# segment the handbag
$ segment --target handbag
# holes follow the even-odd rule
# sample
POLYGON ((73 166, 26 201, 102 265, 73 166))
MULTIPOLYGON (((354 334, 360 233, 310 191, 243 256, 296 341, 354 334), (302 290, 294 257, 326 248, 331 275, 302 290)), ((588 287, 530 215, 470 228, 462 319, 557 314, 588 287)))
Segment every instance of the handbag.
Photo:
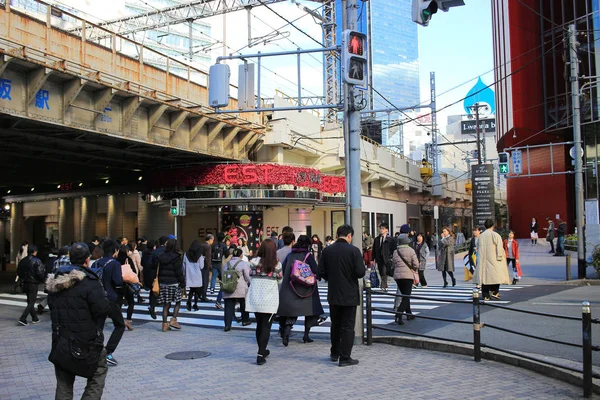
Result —
POLYGON ((519 280, 522 276, 522 273, 521 266, 519 261, 516 261, 516 269, 517 275, 519 278, 519 280))
POLYGON ((276 279, 260 277, 254 277, 251 282, 246 298, 246 311, 249 312, 272 314, 276 314, 279 307, 279 291, 277 281, 276 279))
POLYGON ((373 266, 370 270, 369 278, 371 283, 371 287, 373 288, 377 288, 380 287, 380 283, 379 278, 376 271, 374 267, 373 266))
POLYGON ((157 267, 156 276, 152 284, 152 293, 156 296, 158 296, 160 293, 159 277, 159 273, 160 263, 157 267))
POLYGON ((87 378, 92 378, 97 370, 100 357, 104 347, 103 342, 98 331, 95 339, 89 342, 80 339, 75 335, 63 329, 59 325, 58 338, 50 353, 48 360, 61 369, 75 375, 87 378))
POLYGON ((294 260, 290 273, 289 284, 295 294, 301 298, 306 298, 311 296, 314 292, 316 286, 316 277, 311 268, 306 262, 307 258, 312 253, 308 252, 303 260, 294 260), (299 283, 302 287, 312 289, 308 291, 301 290, 303 294, 300 294, 294 284, 299 283))
POLYGON ((139 284, 139 278, 137 274, 133 272, 133 271, 127 260, 125 264, 121 266, 122 270, 122 272, 123 282, 128 283, 135 284, 139 284))

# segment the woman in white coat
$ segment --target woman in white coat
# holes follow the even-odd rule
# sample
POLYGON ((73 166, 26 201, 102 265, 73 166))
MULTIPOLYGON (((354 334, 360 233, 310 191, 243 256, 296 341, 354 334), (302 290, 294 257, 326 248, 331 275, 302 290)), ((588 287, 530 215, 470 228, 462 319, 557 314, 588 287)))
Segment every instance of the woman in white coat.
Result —
POLYGON ((196 239, 191 243, 190 247, 184 256, 183 265, 183 269, 186 281, 186 286, 190 288, 187 300, 187 310, 192 311, 192 296, 194 296, 194 302, 193 309, 198 312, 198 299, 201 295, 200 290, 203 285, 202 270, 204 267, 204 256, 201 255, 202 249, 200 244, 196 239))

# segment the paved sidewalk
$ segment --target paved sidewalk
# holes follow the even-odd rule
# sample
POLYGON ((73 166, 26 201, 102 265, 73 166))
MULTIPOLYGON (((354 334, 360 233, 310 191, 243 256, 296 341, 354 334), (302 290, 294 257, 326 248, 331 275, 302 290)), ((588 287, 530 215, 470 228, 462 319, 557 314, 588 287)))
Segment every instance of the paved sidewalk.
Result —
MULTIPOLYGON (((370 347, 356 346, 353 356, 360 360, 359 366, 342 368, 328 360, 329 348, 328 340, 319 334, 313 344, 303 344, 297 331, 286 349, 274 334, 270 344, 271 354, 265 366, 256 366, 256 346, 253 332, 234 331, 227 333, 213 329, 184 326, 182 331, 160 332, 160 324, 153 322, 135 326, 135 331, 126 332, 115 354, 120 366, 109 368, 104 399, 196 399, 203 398, 226 399, 312 399, 316 398, 339 399, 461 399, 474 397, 480 399, 572 399, 581 397, 582 389, 526 370, 488 361, 476 363, 469 357, 377 344, 370 347), (212 352, 209 357, 195 360, 175 361, 165 359, 166 354, 173 352, 202 350, 212 352)), ((55 381, 52 364, 47 361, 50 345, 49 315, 43 314, 41 324, 19 327, 16 322, 19 311, 11 306, 0 310, 0 399, 53 399, 55 381)), ((77 378, 75 398, 81 397, 85 380, 77 378)), ((112 325, 107 325, 106 333, 110 333, 112 325)))

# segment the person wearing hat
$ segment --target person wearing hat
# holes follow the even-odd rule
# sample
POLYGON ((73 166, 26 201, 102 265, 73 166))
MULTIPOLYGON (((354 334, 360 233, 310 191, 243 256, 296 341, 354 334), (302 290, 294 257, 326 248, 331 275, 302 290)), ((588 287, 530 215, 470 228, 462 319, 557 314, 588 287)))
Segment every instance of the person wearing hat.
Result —
MULTIPOLYGON (((411 296, 414 280, 414 273, 418 271, 419 267, 419 262, 418 257, 415 251, 411 246, 411 240, 407 233, 402 233, 398 238, 397 242, 398 246, 394 252, 392 257, 392 261, 394 266, 394 279, 397 284, 398 290, 402 295, 411 296)), ((407 320, 411 320, 415 318, 412 314, 409 297, 396 297, 395 302, 395 309, 398 314, 396 316, 396 322, 403 326, 402 315, 407 313, 407 320)))

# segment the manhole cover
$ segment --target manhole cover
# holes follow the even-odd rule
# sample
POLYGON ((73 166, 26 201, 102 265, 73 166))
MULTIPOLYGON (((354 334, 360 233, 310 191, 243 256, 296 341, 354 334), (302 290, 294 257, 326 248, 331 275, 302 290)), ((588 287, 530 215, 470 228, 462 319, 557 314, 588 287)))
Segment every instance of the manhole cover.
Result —
POLYGON ((185 351, 183 352, 179 352, 171 353, 167 355, 166 356, 167 359, 176 360, 189 360, 203 358, 208 356, 212 353, 204 351, 185 351))

